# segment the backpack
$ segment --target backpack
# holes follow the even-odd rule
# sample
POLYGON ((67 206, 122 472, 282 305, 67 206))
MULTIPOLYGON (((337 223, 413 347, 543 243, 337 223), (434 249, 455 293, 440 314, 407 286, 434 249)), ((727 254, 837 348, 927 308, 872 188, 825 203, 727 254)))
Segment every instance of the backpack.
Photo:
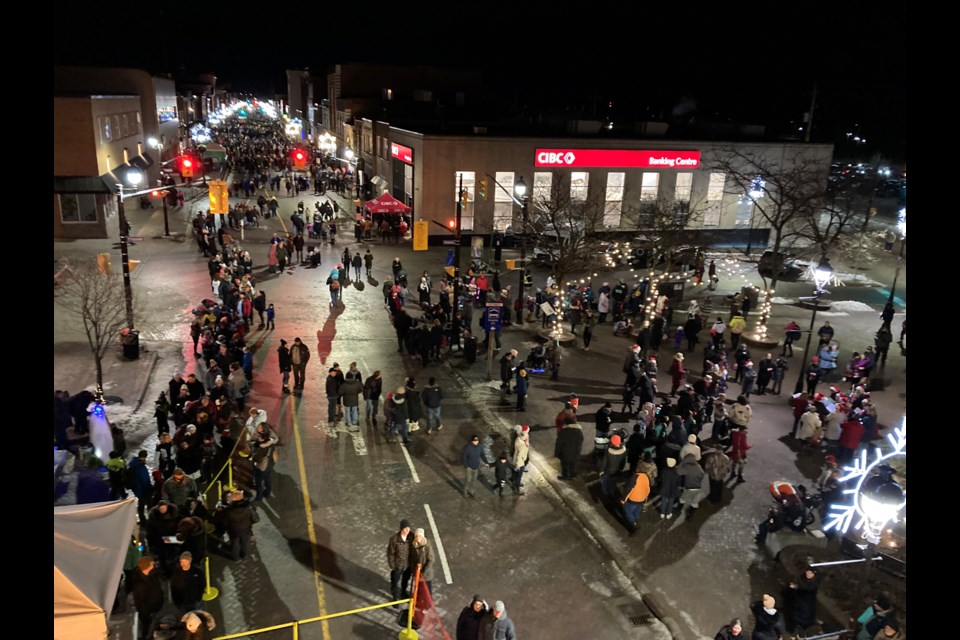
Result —
POLYGON ((128 490, 134 490, 136 483, 136 479, 135 474, 133 469, 129 466, 125 466, 122 472, 122 483, 124 488, 128 490))

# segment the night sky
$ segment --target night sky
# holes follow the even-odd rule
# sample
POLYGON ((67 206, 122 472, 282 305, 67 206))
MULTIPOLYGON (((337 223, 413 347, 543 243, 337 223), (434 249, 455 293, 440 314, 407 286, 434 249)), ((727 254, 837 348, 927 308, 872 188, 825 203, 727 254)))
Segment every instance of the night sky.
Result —
POLYGON ((696 14, 692 3, 689 11, 671 16, 646 8, 625 10, 610 3, 593 14, 570 13, 557 4, 520 10, 484 3, 450 6, 446 16, 430 15, 420 20, 397 18, 375 7, 331 9, 329 4, 298 12, 266 4, 252 12, 235 5, 236 16, 217 9, 209 19, 198 9, 188 9, 189 20, 180 9, 159 9, 148 34, 140 11, 111 12, 110 24, 127 36, 124 40, 90 35, 104 25, 104 18, 72 3, 57 8, 58 44, 54 52, 54 64, 137 67, 156 73, 190 74, 210 71, 235 90, 264 95, 286 92, 285 69, 310 67, 317 70, 330 63, 369 62, 479 68, 493 87, 516 94, 534 110, 566 103, 589 106, 597 102, 612 119, 644 116, 668 118, 678 105, 695 106, 698 120, 765 124, 775 131, 791 131, 809 108, 814 83, 817 87, 815 140, 837 144, 836 156, 881 152, 885 157, 906 158, 904 26, 879 10, 862 17, 849 8, 806 3, 787 14, 767 3, 752 11, 738 3, 736 13, 696 14), (843 134, 857 126, 867 148, 846 147, 843 134))

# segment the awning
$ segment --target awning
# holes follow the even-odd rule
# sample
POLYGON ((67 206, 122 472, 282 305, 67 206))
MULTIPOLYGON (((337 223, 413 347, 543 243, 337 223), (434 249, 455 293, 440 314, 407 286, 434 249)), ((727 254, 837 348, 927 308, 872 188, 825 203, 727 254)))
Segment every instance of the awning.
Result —
POLYGON ((132 168, 140 169, 141 173, 153 165, 153 161, 147 152, 131 158, 127 164, 121 164, 100 177, 106 185, 111 193, 118 193, 118 184, 123 184, 125 189, 133 189, 126 177, 127 172, 132 168))
POLYGON ((53 192, 56 194, 72 194, 97 193, 105 194, 112 193, 101 176, 54 176, 54 188, 53 192))
POLYGON ((370 213, 385 214, 395 214, 406 213, 412 210, 410 207, 400 202, 388 193, 384 193, 380 197, 365 202, 364 206, 370 213))

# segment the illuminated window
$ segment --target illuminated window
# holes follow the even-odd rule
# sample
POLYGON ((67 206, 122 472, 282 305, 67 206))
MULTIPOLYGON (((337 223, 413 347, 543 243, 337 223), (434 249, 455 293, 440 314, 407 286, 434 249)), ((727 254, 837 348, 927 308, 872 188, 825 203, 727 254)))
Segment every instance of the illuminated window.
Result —
POLYGON ((710 172, 706 201, 706 208, 704 215, 703 226, 708 227, 715 227, 720 225, 721 211, 725 182, 725 174, 721 172, 710 172))
POLYGON ((571 178, 570 199, 573 201, 587 201, 589 179, 589 174, 586 172, 571 172, 571 178))
POLYGON ((96 223, 98 218, 96 196, 93 194, 59 194, 58 198, 60 205, 60 214, 62 222, 67 223, 96 223))
POLYGON ((494 202, 493 229, 501 231, 513 226, 514 222, 513 217, 516 208, 511 197, 514 189, 514 183, 515 177, 513 172, 495 172, 496 182, 488 179, 488 189, 494 192, 494 202))
POLYGON ((553 174, 550 172, 535 172, 532 193, 532 202, 539 202, 550 201, 552 196, 552 180, 553 174))
POLYGON ((660 173, 646 172, 642 174, 641 201, 643 203, 649 203, 657 199, 660 173))
POLYGON ((392 89, 383 89, 383 99, 387 100, 389 101, 393 99, 393 94, 392 89))
POLYGON ((611 172, 607 174, 606 194, 603 223, 605 228, 619 228, 621 219, 623 194, 624 188, 625 176, 625 172, 611 172))
POLYGON ((754 201, 747 197, 739 199, 736 207, 735 226, 748 226, 752 225, 752 218, 754 207, 754 201))
MULTIPOLYGON (((460 180, 462 175, 462 184, 463 188, 467 193, 466 204, 462 207, 461 216, 461 231, 472 231, 474 227, 475 182, 475 172, 469 172, 464 171, 455 173, 454 191, 455 197, 459 197, 460 180)), ((453 205, 456 206, 456 201, 453 205)))
POLYGON ((681 172, 676 175, 676 185, 674 195, 674 219, 675 223, 679 223, 683 222, 683 217, 689 213, 692 190, 692 184, 693 176, 692 172, 681 172))

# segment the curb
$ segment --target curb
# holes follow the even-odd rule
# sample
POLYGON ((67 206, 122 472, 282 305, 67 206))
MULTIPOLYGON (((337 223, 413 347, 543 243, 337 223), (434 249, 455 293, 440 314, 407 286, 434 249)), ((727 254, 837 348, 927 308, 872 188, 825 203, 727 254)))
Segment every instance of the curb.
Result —
POLYGON ((139 396, 133 408, 134 413, 138 412, 143 402, 144 398, 153 376, 159 357, 158 353, 155 351, 150 351, 146 356, 152 360, 146 372, 139 396))
MULTIPOLYGON (((548 472, 553 472, 540 452, 531 450, 531 463, 540 475, 540 481, 534 481, 549 500, 569 513, 582 528, 592 542, 608 556, 608 561, 613 568, 627 580, 640 595, 644 603, 664 626, 673 640, 695 640, 702 637, 677 623, 678 612, 659 595, 651 591, 633 571, 627 570, 619 563, 617 552, 608 545, 595 529, 590 520, 580 513, 577 506, 565 499, 548 478, 548 472)), ((492 412, 487 406, 473 405, 491 425, 500 425, 498 432, 502 436, 508 436, 512 429, 505 418, 492 412)), ((470 382, 446 359, 443 364, 449 369, 458 386, 465 391, 471 387, 470 382)))

